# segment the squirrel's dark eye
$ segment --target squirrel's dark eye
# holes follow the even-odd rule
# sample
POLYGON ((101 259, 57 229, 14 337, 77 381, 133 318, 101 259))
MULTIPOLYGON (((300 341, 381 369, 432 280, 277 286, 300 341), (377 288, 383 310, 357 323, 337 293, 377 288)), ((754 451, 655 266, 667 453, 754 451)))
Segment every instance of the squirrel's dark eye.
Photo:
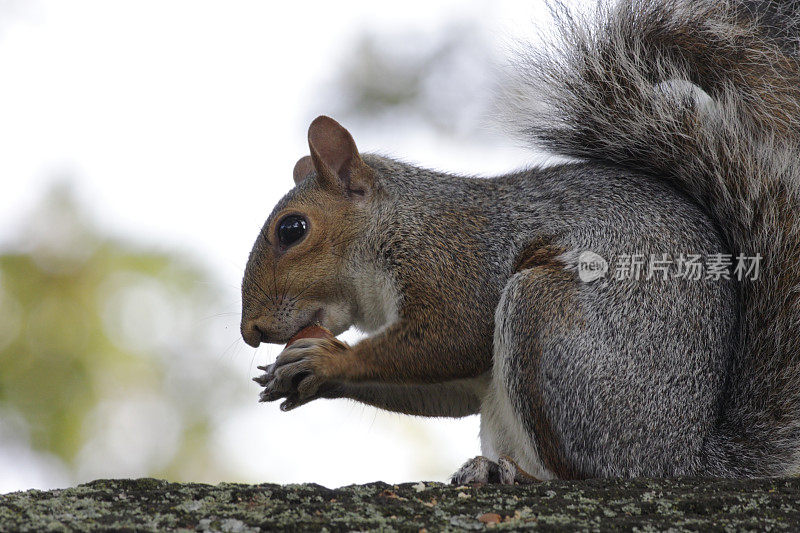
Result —
POLYGON ((279 222, 277 229, 278 240, 282 246, 289 246, 297 242, 303 238, 307 230, 307 222, 304 217, 297 215, 288 215, 279 222))

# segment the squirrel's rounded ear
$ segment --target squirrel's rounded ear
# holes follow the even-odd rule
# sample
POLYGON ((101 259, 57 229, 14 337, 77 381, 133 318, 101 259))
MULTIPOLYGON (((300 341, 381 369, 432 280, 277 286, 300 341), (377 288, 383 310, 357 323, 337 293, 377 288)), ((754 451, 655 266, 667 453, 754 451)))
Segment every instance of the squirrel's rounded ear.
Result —
POLYGON ((312 159, 318 179, 323 186, 340 190, 349 196, 365 196, 373 186, 373 172, 360 157, 355 143, 349 132, 335 120, 326 116, 319 116, 311 123, 308 133, 308 140, 312 159))
POLYGON ((297 161, 293 171, 293 179, 295 184, 297 185, 315 171, 314 165, 311 156, 304 156, 297 161))

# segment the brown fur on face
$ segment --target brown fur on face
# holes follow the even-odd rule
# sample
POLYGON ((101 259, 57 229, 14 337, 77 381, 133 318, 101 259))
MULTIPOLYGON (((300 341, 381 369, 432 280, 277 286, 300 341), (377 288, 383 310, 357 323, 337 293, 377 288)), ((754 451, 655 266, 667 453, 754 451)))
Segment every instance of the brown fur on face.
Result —
POLYGON ((369 197, 372 183, 372 171, 362 160, 349 133, 329 117, 318 117, 309 128, 309 145, 311 154, 297 162, 294 174, 296 187, 281 200, 265 224, 255 243, 246 268, 242 286, 243 311, 241 329, 244 340, 253 347, 262 342, 283 343, 305 326, 317 322, 329 329, 336 335, 351 326, 353 313, 352 282, 347 274, 346 263, 349 245, 355 241, 364 227, 364 206, 369 197), (301 215, 307 222, 307 230, 303 238, 288 247, 278 241, 277 228, 287 215, 301 215))

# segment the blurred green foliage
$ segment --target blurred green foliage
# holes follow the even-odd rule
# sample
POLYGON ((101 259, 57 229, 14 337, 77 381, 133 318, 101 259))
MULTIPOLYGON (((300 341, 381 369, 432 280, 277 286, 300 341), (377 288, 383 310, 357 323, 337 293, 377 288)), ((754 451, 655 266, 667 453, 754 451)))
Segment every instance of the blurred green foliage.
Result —
POLYGON ((244 380, 232 374, 219 347, 225 345, 210 327, 219 308, 219 294, 206 273, 179 253, 143 248, 106 236, 84 217, 68 187, 53 189, 23 227, 13 251, 0 254, 0 421, 22 420, 16 436, 35 450, 59 457, 72 475, 81 478, 102 475, 153 475, 176 479, 213 479, 226 475, 211 449, 210 432, 217 417, 236 400, 244 380))

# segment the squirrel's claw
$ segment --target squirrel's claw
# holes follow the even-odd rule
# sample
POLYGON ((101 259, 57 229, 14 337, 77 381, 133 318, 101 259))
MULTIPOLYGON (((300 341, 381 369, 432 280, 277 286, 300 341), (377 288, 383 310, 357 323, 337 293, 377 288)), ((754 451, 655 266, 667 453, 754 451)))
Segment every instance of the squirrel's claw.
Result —
POLYGON ((284 350, 273 364, 262 367, 258 367, 266 372, 253 380, 264 388, 260 395, 259 402, 274 401, 283 398, 287 399, 280 405, 281 411, 289 411, 327 394, 332 394, 336 387, 326 376, 325 365, 331 357, 336 357, 344 350, 350 349, 347 345, 337 340, 309 338, 298 340, 284 350))
POLYGON ((309 375, 298 387, 297 394, 290 395, 280 406, 281 411, 287 412, 324 396, 320 391, 321 381, 309 375))
POLYGON ((280 404, 280 411, 287 412, 301 406, 306 404, 316 399, 316 396, 310 397, 303 399, 298 398, 297 396, 292 396, 294 397, 288 398, 280 404))
POLYGON ((283 411, 288 411, 305 404, 320 397, 319 391, 322 384, 322 380, 311 374, 301 380, 296 388, 296 392, 290 396, 281 404, 280 409, 283 411))
POLYGON ((269 365, 261 365, 257 366, 258 369, 266 372, 259 376, 251 378, 252 380, 262 386, 267 386, 273 377, 275 364, 269 365))

